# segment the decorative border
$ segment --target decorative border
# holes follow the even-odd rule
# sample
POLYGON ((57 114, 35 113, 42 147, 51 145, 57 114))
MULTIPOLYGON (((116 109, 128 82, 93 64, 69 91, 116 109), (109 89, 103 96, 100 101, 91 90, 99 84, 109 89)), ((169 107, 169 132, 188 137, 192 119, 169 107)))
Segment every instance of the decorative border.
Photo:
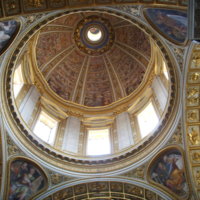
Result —
POLYGON ((200 99, 199 101, 200 93, 200 45, 194 42, 191 46, 187 55, 188 59, 185 64, 187 67, 185 71, 185 89, 184 100, 183 113, 185 117, 184 119, 185 129, 185 138, 187 153, 188 160, 189 164, 190 174, 192 181, 193 186, 196 193, 196 197, 200 199, 200 99))
MULTIPOLYGON (((155 35, 148 29, 143 25, 138 23, 135 19, 131 19, 125 15, 119 14, 117 11, 115 12, 102 9, 87 9, 87 11, 100 11, 109 13, 119 15, 130 21, 138 26, 142 29, 154 39, 156 43, 160 48, 164 57, 168 64, 171 81, 171 93, 169 102, 169 106, 166 112, 166 114, 159 127, 151 137, 150 137, 144 142, 133 149, 130 149, 122 155, 115 155, 115 157, 107 158, 100 160, 90 160, 74 158, 69 157, 60 152, 55 151, 44 145, 38 142, 24 126, 15 110, 15 108, 12 96, 12 85, 11 87, 12 73, 18 56, 23 47, 32 36, 42 27, 47 23, 57 18, 71 13, 80 12, 80 10, 66 11, 55 16, 50 17, 42 22, 38 24, 31 30, 27 34, 22 40, 16 48, 8 65, 6 75, 5 95, 6 101, 9 107, 9 111, 7 110, 8 113, 5 115, 12 115, 12 120, 9 120, 16 132, 23 133, 22 140, 29 141, 29 143, 25 142, 24 143, 32 148, 36 148, 40 150, 39 152, 33 152, 44 159, 48 156, 54 161, 68 163, 68 165, 63 165, 66 167, 70 167, 70 163, 72 165, 76 164, 76 167, 72 166, 73 170, 78 170, 79 165, 84 165, 90 167, 95 167, 96 170, 96 165, 103 166, 106 164, 110 164, 122 161, 122 160, 126 159, 126 161, 122 163, 129 166, 131 162, 127 159, 132 159, 136 157, 143 150, 149 147, 155 140, 158 136, 163 135, 163 132, 166 132, 165 127, 167 123, 172 124, 176 113, 176 103, 178 98, 177 93, 176 73, 169 55, 168 52, 163 45, 155 35)), ((114 165, 111 165, 109 170, 113 169, 114 165)), ((122 168, 120 164, 117 169, 122 168)), ((109 171, 104 166, 103 169, 109 171)), ((155 147, 155 145, 152 145, 151 148, 155 147)), ((85 170, 82 167, 81 170, 85 170)))
POLYGON ((54 0, 32 0, 34 1, 26 0, 13 0, 11 1, 7 0, 3 0, 5 1, 1 1, 0 8, 0 16, 7 17, 16 15, 20 15, 32 13, 46 12, 60 9, 81 8, 87 7, 89 8, 95 6, 108 6, 128 4, 131 5, 136 5, 140 4, 147 5, 151 5, 151 4, 160 6, 164 4, 168 6, 177 6, 186 7, 188 2, 188 0, 173 0, 175 1, 170 0, 166 1, 156 0, 108 0, 84 0, 86 1, 81 0, 77 1, 78 0, 59 0, 59 2, 54 0))

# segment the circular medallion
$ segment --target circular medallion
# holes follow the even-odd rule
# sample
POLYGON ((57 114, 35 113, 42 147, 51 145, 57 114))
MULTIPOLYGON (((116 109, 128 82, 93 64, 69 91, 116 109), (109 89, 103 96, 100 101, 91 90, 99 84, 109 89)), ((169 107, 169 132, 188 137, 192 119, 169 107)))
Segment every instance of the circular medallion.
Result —
POLYGON ((97 16, 88 16, 79 22, 75 30, 74 35, 74 39, 77 46, 81 51, 90 55, 100 55, 104 53, 109 50, 112 46, 114 42, 114 32, 112 27, 110 23, 107 19, 97 16))

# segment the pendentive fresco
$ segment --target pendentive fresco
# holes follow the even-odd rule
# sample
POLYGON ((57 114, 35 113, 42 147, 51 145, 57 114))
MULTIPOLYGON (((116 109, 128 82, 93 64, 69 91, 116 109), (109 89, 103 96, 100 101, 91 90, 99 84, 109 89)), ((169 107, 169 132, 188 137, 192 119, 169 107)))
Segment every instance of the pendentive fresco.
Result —
POLYGON ((186 178, 186 174, 183 156, 181 152, 178 149, 174 148, 167 148, 169 149, 163 151, 153 162, 150 166, 150 178, 153 182, 170 191, 171 192, 175 193, 179 198, 185 199, 188 195, 189 190, 186 178))
POLYGON ((28 160, 21 158, 17 158, 11 162, 10 165, 9 180, 8 195, 8 199, 11 200, 26 200, 30 199, 38 194, 46 188, 47 181, 45 176, 41 169, 32 162, 28 160))
POLYGON ((145 15, 146 13, 147 18, 150 22, 156 29, 158 31, 164 36, 168 39, 176 43, 184 43, 186 39, 187 35, 187 15, 186 11, 180 11, 167 9, 153 8, 149 8, 145 10, 145 15))

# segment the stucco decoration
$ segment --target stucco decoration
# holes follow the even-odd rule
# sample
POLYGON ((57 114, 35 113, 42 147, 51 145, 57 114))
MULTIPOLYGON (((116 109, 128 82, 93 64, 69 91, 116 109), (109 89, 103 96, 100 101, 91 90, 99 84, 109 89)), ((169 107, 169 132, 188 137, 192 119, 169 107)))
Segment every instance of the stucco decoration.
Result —
POLYGON ((115 15, 106 13, 92 12, 86 12, 72 13, 54 20, 42 28, 39 35, 35 51, 38 67, 51 88, 54 92, 65 100, 92 107, 105 106, 110 104, 120 99, 129 95, 137 89, 142 81, 151 58, 151 46, 149 36, 134 24, 127 20, 115 15), (100 38, 96 41, 92 41, 99 34, 100 38), (88 36, 95 37, 91 40, 88 36))
POLYGON ((181 119, 174 133, 171 138, 168 142, 167 144, 169 145, 172 144, 170 145, 177 144, 182 145, 183 143, 183 133, 181 119))
POLYGON ((76 178, 70 176, 66 176, 62 174, 57 173, 54 171, 53 171, 46 169, 47 173, 48 172, 50 179, 51 186, 52 186, 62 183, 73 180, 74 179, 76 178))
POLYGON ((20 15, 33 13, 44 12, 51 10, 51 11, 59 9, 65 9, 81 7, 103 6, 113 5, 128 4, 134 5, 135 4, 143 4, 152 3, 152 4, 160 6, 160 4, 173 5, 171 6, 175 5, 183 7, 187 6, 188 2, 188 0, 136 0, 84 0, 34 0, 4 0, 0 6, 0 17, 7 17, 15 15, 20 15))
POLYGON ((135 169, 125 173, 126 174, 122 174, 122 176, 126 176, 130 178, 132 178, 145 179, 146 170, 146 166, 144 165, 141 166, 135 169))
POLYGON ((187 16, 186 11, 180 11, 167 9, 153 8, 147 8, 146 10, 145 8, 144 14, 146 15, 147 19, 153 27, 165 37, 171 41, 175 43, 182 44, 186 42, 187 32, 187 16))
POLYGON ((174 193, 177 197, 177 199, 188 199, 189 189, 187 181, 187 177, 185 169, 185 165, 183 155, 180 149, 177 149, 177 147, 168 147, 155 157, 151 163, 149 167, 149 171, 148 173, 150 182, 157 185, 171 193, 174 193))
POLYGON ((18 32, 20 27, 20 23, 18 21, 14 20, 9 20, 7 21, 1 21, 0 24, 0 55, 8 48, 14 39, 18 32))
POLYGON ((26 200, 31 199, 36 196, 47 188, 47 180, 46 176, 40 167, 32 161, 28 159, 21 157, 16 157, 9 162, 9 166, 8 187, 7 195, 6 199, 13 200, 26 200))
POLYGON ((7 135, 7 148, 8 154, 9 156, 14 155, 19 155, 17 156, 21 155, 25 155, 24 154, 18 146, 16 146, 16 145, 8 134, 7 135))

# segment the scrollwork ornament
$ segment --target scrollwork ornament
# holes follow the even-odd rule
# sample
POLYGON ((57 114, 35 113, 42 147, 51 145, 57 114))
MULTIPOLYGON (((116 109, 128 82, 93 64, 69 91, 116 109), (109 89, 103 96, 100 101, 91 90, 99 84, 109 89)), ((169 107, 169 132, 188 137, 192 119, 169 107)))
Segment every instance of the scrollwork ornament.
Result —
POLYGON ((9 156, 12 155, 18 155, 21 154, 19 155, 24 155, 22 151, 17 147, 9 136, 7 136, 7 144, 8 144, 7 148, 9 156))
POLYGON ((145 190, 145 196, 147 200, 156 200, 156 194, 151 191, 147 190, 145 190))
POLYGON ((124 176, 126 176, 136 178, 144 179, 145 173, 145 166, 140 166, 142 167, 139 167, 135 169, 124 174, 124 176))
POLYGON ((183 137, 182 136, 181 123, 180 121, 176 130, 169 141, 168 144, 182 144, 183 143, 182 139, 183 137))
POLYGON ((188 134, 189 140, 192 145, 196 145, 199 144, 200 141, 199 134, 198 130, 193 127, 189 130, 188 134))
POLYGON ((200 162, 200 153, 198 152, 194 152, 193 151, 192 156, 193 161, 198 162, 200 162))
POLYGON ((184 56, 185 50, 184 48, 180 48, 171 44, 169 44, 170 47, 174 53, 175 56, 181 70, 182 72, 183 68, 183 66, 184 58, 183 60, 184 56))
POLYGON ((59 174, 55 172, 48 170, 49 172, 51 183, 52 185, 56 185, 63 182, 68 181, 74 179, 72 177, 64 176, 66 175, 59 174))
POLYGON ((43 4, 46 2, 43 0, 28 0, 26 3, 26 5, 37 8, 43 6, 43 4))
POLYGON ((135 6, 129 5, 124 5, 122 6, 112 6, 112 8, 113 8, 124 11, 125 12, 137 17, 140 17, 140 6, 133 5, 135 6))
POLYGON ((25 22, 24 28, 28 28, 26 27, 32 24, 36 21, 43 18, 43 16, 44 18, 46 14, 42 13, 40 13, 38 14, 28 15, 23 17, 23 18, 25 21, 25 22))
POLYGON ((196 171, 195 176, 196 181, 198 188, 200 185, 200 168, 196 171))

